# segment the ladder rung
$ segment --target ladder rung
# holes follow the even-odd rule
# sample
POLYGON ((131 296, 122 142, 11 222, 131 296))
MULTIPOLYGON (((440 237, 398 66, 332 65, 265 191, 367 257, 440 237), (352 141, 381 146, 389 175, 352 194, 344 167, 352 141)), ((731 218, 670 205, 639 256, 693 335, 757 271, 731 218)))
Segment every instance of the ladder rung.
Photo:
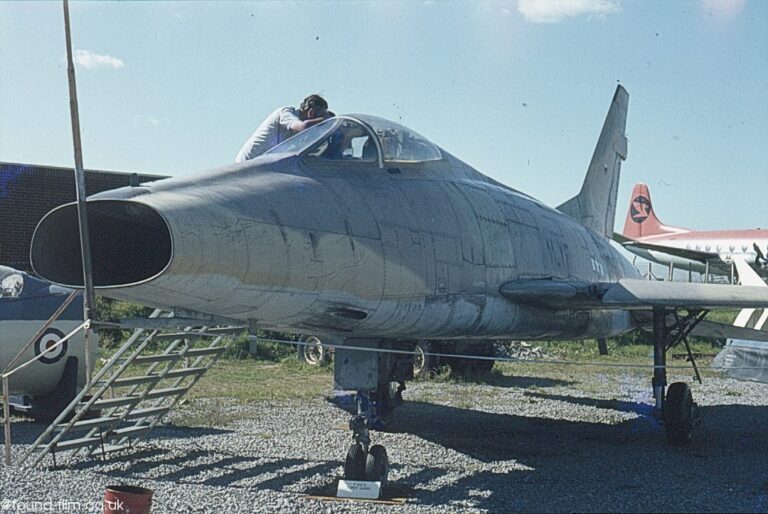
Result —
POLYGON ((56 442, 54 446, 54 451, 58 451, 93 446, 101 444, 101 439, 98 437, 87 437, 56 442))
POLYGON ((92 408, 104 408, 131 405, 135 403, 139 400, 139 396, 127 396, 123 397, 120 397, 98 400, 92 404, 92 408))
POLYGON ((177 360, 183 357, 193 357, 205 355, 215 355, 221 353, 226 347, 216 347, 214 348, 205 348, 189 349, 183 354, 178 352, 174 352, 166 354, 148 355, 144 355, 135 357, 132 362, 135 363, 151 363, 177 360))
POLYGON ((180 358, 180 354, 176 352, 167 354, 147 355, 137 356, 130 362, 135 363, 152 363, 170 361, 178 360, 180 358))
MULTIPOLYGON (((76 422, 68 430, 90 429, 91 428, 110 425, 119 422, 121 418, 113 416, 103 417, 89 419, 76 422)), ((66 423, 61 423, 56 426, 56 430, 60 431, 66 428, 69 425, 66 423)))
POLYGON ((198 367, 196 368, 182 368, 168 371, 162 378, 159 374, 154 374, 139 376, 116 379, 111 385, 117 387, 124 386, 137 385, 147 383, 155 382, 161 379, 177 378, 182 377, 200 374, 204 372, 207 369, 198 367))
POLYGON ((217 337, 222 334, 212 333, 188 332, 176 332, 172 333, 164 333, 155 335, 153 339, 156 340, 179 339, 196 339, 204 337, 217 337))
POLYGON ((213 348, 209 348, 191 349, 186 352, 185 357, 191 357, 205 355, 214 355, 218 354, 222 352, 227 348, 224 347, 217 347, 213 348))
POLYGON ((151 428, 147 425, 140 425, 138 426, 132 426, 116 429, 111 431, 108 436, 111 440, 117 437, 121 437, 141 434, 149 430, 151 428))
POLYGON ((170 411, 170 407, 165 406, 163 407, 156 407, 141 409, 137 409, 133 410, 123 417, 124 420, 133 420, 148 417, 162 415, 166 414, 170 411))
POLYGON ((167 397, 185 393, 189 388, 187 387, 175 387, 173 388, 154 389, 147 393, 144 399, 151 399, 167 397))

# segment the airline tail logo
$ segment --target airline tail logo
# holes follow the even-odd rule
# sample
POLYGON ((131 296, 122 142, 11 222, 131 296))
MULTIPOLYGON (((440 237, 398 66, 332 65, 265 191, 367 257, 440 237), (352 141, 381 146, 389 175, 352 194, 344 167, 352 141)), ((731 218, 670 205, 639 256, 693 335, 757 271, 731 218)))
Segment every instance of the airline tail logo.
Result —
POLYGON ((633 198, 631 205, 631 211, 630 215, 633 222, 640 224, 642 223, 651 215, 652 209, 650 199, 644 195, 640 195, 633 198))
POLYGON ((672 227, 667 227, 663 225, 657 217, 652 206, 651 196, 647 184, 639 183, 634 186, 632 191, 630 204, 626 216, 623 235, 630 238, 635 239, 647 236, 673 232, 677 230, 672 227))

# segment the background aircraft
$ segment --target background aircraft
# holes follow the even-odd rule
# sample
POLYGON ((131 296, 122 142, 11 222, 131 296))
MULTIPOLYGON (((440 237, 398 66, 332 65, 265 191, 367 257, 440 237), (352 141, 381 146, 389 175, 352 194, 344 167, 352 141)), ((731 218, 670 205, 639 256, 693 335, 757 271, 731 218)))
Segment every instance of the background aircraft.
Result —
MULTIPOLYGON (((12 394, 17 396, 15 405, 39 420, 52 420, 74 398, 78 388, 85 383, 84 334, 79 333, 55 349, 48 349, 83 322, 83 303, 81 294, 68 306, 59 319, 48 328, 23 355, 14 367, 42 354, 40 360, 21 370, 10 377, 9 383, 12 394)), ((9 267, 0 266, 0 371, 4 371, 21 349, 63 303, 72 290, 51 284, 9 267)), ((93 356, 97 348, 94 344, 93 356)))
POLYGON ((739 256, 754 268, 764 277, 768 277, 768 230, 762 229, 741 230, 697 231, 664 225, 658 218, 653 207, 649 190, 646 184, 638 183, 633 189, 622 235, 615 234, 615 239, 629 251, 650 261, 665 265, 672 265, 676 268, 705 273, 708 263, 710 273, 729 275, 732 271, 733 256, 739 256))
MULTIPOLYGON (((356 390, 357 414, 350 423, 354 438, 345 460, 345 478, 387 481, 388 457, 382 445, 371 445, 369 429, 399 401, 403 382, 413 376, 413 355, 391 352, 412 350, 416 341, 507 338, 546 339, 609 337, 640 327, 654 327, 654 397, 670 443, 687 444, 697 413, 687 383, 675 383, 666 390, 665 351, 692 333, 712 334, 712 325, 702 320, 710 307, 742 308, 768 305, 768 292, 760 287, 644 282, 635 268, 611 245, 621 162, 628 154, 625 133, 628 93, 618 86, 579 194, 556 209, 492 180, 408 128, 368 115, 337 116, 302 132, 254 160, 219 169, 94 195, 87 201, 95 285, 103 295, 188 313, 194 311, 249 322, 252 327, 343 337, 344 345, 336 349, 334 381, 337 389, 356 390)), ((38 274, 59 284, 82 286, 76 205, 68 204, 49 212, 36 228, 31 247, 32 265, 38 274)), ((718 327, 718 335, 733 328, 727 325, 718 327)))

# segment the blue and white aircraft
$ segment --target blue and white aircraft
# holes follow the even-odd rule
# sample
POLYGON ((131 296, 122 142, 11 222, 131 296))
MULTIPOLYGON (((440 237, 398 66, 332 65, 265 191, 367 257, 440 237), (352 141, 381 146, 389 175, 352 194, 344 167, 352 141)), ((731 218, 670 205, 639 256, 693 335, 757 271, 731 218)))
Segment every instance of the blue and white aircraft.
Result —
MULTIPOLYGON (((34 417, 41 420, 53 419, 74 397, 78 388, 85 383, 85 355, 84 334, 80 332, 56 348, 52 347, 83 322, 83 301, 80 295, 65 310, 60 317, 25 352, 14 368, 41 354, 39 360, 13 374, 9 379, 10 393, 16 396, 14 404, 29 412, 34 417)), ((33 277, 21 271, 0 265, 0 371, 5 371, 20 351, 67 298, 71 290, 33 277)), ((96 344, 91 352, 95 354, 96 344)))

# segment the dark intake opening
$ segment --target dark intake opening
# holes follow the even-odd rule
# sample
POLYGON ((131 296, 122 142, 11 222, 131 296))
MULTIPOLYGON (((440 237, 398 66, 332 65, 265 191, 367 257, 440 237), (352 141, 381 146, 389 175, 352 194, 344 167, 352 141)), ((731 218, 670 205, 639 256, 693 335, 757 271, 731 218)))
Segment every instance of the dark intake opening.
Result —
MULTIPOLYGON (((172 253, 171 235, 164 219, 152 208, 135 202, 102 200, 87 203, 94 286, 117 286, 140 282, 155 276, 164 270, 170 262, 172 253)), ((38 226, 34 234, 31 247, 31 260, 33 268, 42 278, 62 285, 83 286, 77 205, 71 204, 56 209, 45 216, 38 226)))

